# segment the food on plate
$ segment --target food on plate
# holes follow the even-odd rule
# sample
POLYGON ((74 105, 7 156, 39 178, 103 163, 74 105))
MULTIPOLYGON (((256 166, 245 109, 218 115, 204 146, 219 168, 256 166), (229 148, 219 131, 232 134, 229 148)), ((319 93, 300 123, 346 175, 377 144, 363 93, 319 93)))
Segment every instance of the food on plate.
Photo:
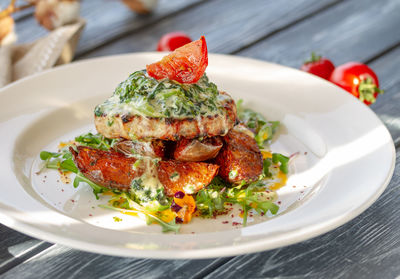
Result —
POLYGON ((158 62, 147 66, 147 70, 136 71, 118 85, 111 97, 95 108, 94 115, 97 134, 88 133, 78 136, 72 141, 60 144, 58 152, 42 151, 40 155, 46 168, 75 173, 74 187, 78 187, 81 182, 91 186, 97 198, 102 194, 112 195, 109 203, 100 207, 130 214, 144 216, 149 224, 156 223, 162 226, 164 232, 170 231, 179 232, 180 223, 188 223, 195 217, 213 217, 230 212, 234 203, 242 208, 243 225, 246 225, 248 212, 271 215, 277 214, 279 208, 275 201, 277 197, 275 190, 285 184, 288 171, 289 158, 279 153, 272 153, 266 145, 273 137, 279 126, 278 121, 268 121, 260 114, 244 107, 241 100, 236 104, 229 94, 220 90, 208 78, 204 71, 208 63, 205 38, 201 38, 178 49, 158 62))
POLYGON ((219 175, 225 180, 231 183, 239 183, 243 181, 247 183, 258 180, 263 171, 263 157, 255 139, 249 133, 245 125, 239 124, 229 131, 227 135, 222 138, 224 143, 222 148, 215 159, 216 164, 220 166, 219 175))
POLYGON ((330 81, 339 86, 353 95, 366 104, 369 105, 375 102, 378 95, 383 93, 383 90, 379 89, 379 81, 377 76, 371 68, 366 65, 362 63, 356 62, 348 62, 348 63, 338 66, 332 73, 330 77, 330 81))
POLYGON ((217 136, 215 137, 211 137, 191 139, 183 139, 177 142, 174 151, 173 155, 174 159, 181 161, 204 161, 215 158, 222 147, 223 143, 221 137, 217 136))
POLYGON ((190 37, 185 33, 183 32, 177 31, 175 32, 171 32, 166 34, 161 37, 158 43, 157 47, 157 51, 172 51, 191 42, 192 41, 190 37))
POLYGON ((335 67, 334 65, 328 58, 320 56, 312 52, 311 57, 309 60, 305 61, 301 67, 301 70, 315 75, 325 79, 328 80, 335 67))

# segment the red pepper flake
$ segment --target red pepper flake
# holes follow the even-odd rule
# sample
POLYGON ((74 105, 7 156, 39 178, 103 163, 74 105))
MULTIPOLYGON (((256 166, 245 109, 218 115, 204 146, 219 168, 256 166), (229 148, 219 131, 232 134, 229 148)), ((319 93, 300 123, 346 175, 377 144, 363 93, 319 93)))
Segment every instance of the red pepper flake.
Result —
POLYGON ((305 191, 300 191, 301 194, 305 193, 303 192, 305 191))
POLYGON ((64 189, 61 189, 62 192, 64 192, 64 189))
POLYGON ((309 152, 304 152, 304 155, 307 155, 308 153, 309 152))
POLYGON ((89 216, 94 216, 91 214, 89 214, 89 216))
POLYGON ((232 214, 231 217, 234 218, 234 214, 232 214))
POLYGON ((195 232, 191 232, 191 234, 195 234, 195 232))
POLYGON ((222 224, 228 224, 230 222, 226 221, 223 221, 222 224))
POLYGON ((281 201, 277 201, 278 204, 281 204, 281 201))
POLYGON ((71 202, 74 203, 76 201, 73 199, 71 199, 71 202))
POLYGON ((240 214, 244 214, 244 212, 241 208, 240 210, 239 208, 240 214))
POLYGON ((263 216, 266 214, 263 212, 262 211, 260 215, 263 216))
POLYGON ((264 191, 267 193, 270 193, 270 191, 268 190, 264 191))
POLYGON ((241 224, 237 222, 232 222, 232 223, 233 226, 237 226, 241 224))

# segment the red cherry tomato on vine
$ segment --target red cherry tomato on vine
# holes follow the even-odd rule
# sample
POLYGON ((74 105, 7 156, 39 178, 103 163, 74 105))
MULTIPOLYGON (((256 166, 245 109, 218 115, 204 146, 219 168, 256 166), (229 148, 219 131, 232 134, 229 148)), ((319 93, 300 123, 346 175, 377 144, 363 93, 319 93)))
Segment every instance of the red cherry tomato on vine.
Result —
POLYGON ((375 102, 378 95, 383 93, 383 90, 379 89, 379 81, 377 75, 373 71, 373 70, 366 65, 358 62, 349 62, 335 68, 330 77, 330 81, 344 89, 362 101, 366 104, 369 105, 375 102))
POLYGON ((177 49, 170 54, 162 58, 162 60, 146 66, 146 68, 148 75, 158 80, 166 78, 177 81, 181 83, 196 83, 203 75, 208 64, 208 55, 206 42, 203 35, 199 40, 187 44, 177 49))
POLYGON ((328 80, 332 72, 335 68, 334 64, 328 59, 324 57, 319 56, 312 52, 310 60, 305 61, 303 65, 301 66, 301 70, 315 75, 325 79, 328 80))
POLYGON ((183 32, 173 32, 165 34, 161 37, 158 43, 157 47, 157 51, 172 51, 182 46, 191 42, 192 42, 191 38, 186 34, 183 32))

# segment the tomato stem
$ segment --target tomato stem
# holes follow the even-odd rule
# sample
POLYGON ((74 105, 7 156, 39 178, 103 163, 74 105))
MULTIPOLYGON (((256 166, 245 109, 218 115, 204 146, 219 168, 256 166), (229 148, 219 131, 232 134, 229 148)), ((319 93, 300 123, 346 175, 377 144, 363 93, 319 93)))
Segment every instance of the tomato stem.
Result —
POLYGON ((312 63, 317 62, 321 59, 321 56, 316 54, 315 52, 311 52, 311 58, 305 61, 304 64, 312 63))
POLYGON ((385 93, 384 92, 383 90, 379 89, 373 81, 371 77, 367 77, 361 81, 358 89, 359 93, 359 99, 362 101, 366 101, 371 103, 375 103, 376 99, 376 93, 381 94, 385 93))

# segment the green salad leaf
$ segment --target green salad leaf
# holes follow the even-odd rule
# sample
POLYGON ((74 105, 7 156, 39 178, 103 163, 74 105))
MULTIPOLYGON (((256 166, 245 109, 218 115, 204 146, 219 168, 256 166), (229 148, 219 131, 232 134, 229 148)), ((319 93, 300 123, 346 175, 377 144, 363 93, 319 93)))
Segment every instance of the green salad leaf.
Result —
POLYGON ((202 216, 207 217, 215 216, 225 211, 225 207, 226 203, 238 204, 242 206, 243 212, 243 225, 246 227, 248 211, 253 208, 260 214, 266 214, 268 211, 272 214, 276 214, 280 207, 273 202, 276 198, 276 193, 266 190, 262 180, 247 185, 244 183, 234 187, 217 176, 209 185, 198 192, 196 196, 196 205, 202 216))
POLYGON ((75 137, 75 142, 81 145, 90 147, 103 150, 108 150, 113 147, 113 146, 117 141, 118 143, 118 139, 111 139, 107 138, 100 134, 93 134, 89 132, 90 133, 83 134, 77 137, 75 137))
POLYGON ((288 172, 289 157, 283 155, 279 153, 273 153, 272 156, 272 162, 275 164, 280 164, 280 169, 283 173, 287 174, 288 172))
POLYGON ((265 142, 271 141, 278 128, 281 122, 277 121, 267 121, 264 116, 259 113, 247 108, 243 108, 243 100, 239 100, 237 103, 237 114, 240 121, 253 131, 255 132, 255 139, 260 148, 262 148, 265 142))

